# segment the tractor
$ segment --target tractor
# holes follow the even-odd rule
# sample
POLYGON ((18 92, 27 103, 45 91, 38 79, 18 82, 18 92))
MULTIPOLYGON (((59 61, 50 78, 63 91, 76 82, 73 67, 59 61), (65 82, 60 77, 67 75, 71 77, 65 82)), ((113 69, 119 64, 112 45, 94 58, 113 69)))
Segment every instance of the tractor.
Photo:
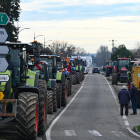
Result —
POLYGON ((74 61, 74 65, 76 72, 76 78, 77 84, 81 84, 80 83, 84 78, 84 68, 82 59, 75 58, 73 59, 74 61))
POLYGON ((121 82, 127 82, 127 73, 129 65, 130 59, 131 58, 118 58, 114 67, 113 66, 112 75, 112 85, 115 84, 117 85, 118 81, 121 82))
POLYGON ((65 107, 67 103, 67 77, 65 73, 66 72, 63 72, 62 64, 61 60, 61 56, 55 55, 40 55, 40 61, 42 62, 44 61, 48 63, 48 75, 49 79, 48 84, 48 88, 52 88, 54 89, 55 87, 56 93, 56 98, 55 96, 56 100, 57 106, 59 109, 61 106, 61 105, 65 107))
POLYGON ((71 95, 72 81, 72 68, 70 64, 70 59, 68 58, 64 58, 63 56, 62 61, 63 67, 63 71, 66 73, 67 77, 68 93, 68 96, 71 95))
POLYGON ((115 61, 110 60, 110 62, 109 60, 106 64, 106 77, 107 77, 111 76, 109 75, 112 74, 112 70, 115 65, 115 61))
POLYGON ((72 85, 76 85, 77 84, 76 73, 75 63, 74 58, 71 58, 70 61, 70 65, 72 68, 72 85))
POLYGON ((34 60, 35 65, 39 63, 39 54, 38 47, 23 43, 6 43, 0 45, 4 45, 0 47, 0 68, 1 66, 0 73, 0 138, 4 139, 31 140, 37 140, 37 136, 41 136, 45 134, 46 129, 47 117, 47 90, 46 83, 45 81, 40 79, 40 75, 28 69, 28 52, 31 48, 35 53, 34 60))
POLYGON ((131 82, 134 82, 134 84, 138 91, 137 100, 137 108, 140 108, 140 67, 134 64, 138 62, 139 61, 131 61, 130 64, 127 74, 127 85, 129 92, 131 89, 131 82))

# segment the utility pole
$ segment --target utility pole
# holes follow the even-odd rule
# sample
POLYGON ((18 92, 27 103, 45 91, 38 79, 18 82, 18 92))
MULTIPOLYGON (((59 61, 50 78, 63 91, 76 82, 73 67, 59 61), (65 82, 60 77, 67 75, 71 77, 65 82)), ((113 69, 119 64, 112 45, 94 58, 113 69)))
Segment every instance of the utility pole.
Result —
POLYGON ((116 40, 110 40, 108 41, 112 41, 112 54, 114 51, 114 41, 118 41, 116 40))

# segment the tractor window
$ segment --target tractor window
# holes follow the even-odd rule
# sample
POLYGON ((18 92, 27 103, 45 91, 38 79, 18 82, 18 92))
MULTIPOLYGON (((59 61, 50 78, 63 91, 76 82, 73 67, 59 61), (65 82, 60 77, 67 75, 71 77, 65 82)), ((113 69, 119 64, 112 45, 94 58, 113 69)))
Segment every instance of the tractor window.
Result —
POLYGON ((45 58, 40 58, 40 61, 44 61, 48 63, 48 76, 49 78, 53 78, 52 67, 53 69, 53 59, 45 58))
POLYGON ((119 72, 123 66, 124 67, 126 68, 129 67, 129 61, 127 60, 120 60, 119 63, 119 72))
POLYGON ((8 55, 6 57, 9 64, 8 70, 10 70, 11 74, 12 87, 13 86, 17 86, 18 83, 20 83, 20 59, 19 54, 20 50, 15 49, 17 50, 11 49, 10 50, 10 51, 8 55))

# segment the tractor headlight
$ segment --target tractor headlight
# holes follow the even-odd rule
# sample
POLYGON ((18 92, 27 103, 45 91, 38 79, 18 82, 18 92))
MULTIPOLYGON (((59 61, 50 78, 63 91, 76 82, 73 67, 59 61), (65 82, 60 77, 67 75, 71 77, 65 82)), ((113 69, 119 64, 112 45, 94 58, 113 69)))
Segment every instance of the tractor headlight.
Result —
POLYGON ((6 88, 4 87, 6 86, 2 86, 2 89, 6 88))

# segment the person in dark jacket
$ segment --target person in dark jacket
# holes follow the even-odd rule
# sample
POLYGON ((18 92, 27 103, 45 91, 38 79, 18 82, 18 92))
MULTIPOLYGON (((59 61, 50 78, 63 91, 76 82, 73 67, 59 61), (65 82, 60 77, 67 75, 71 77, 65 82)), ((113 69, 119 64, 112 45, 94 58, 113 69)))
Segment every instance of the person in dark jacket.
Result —
POLYGON ((125 115, 128 116, 128 105, 130 101, 131 97, 130 93, 127 89, 125 85, 124 85, 120 92, 118 93, 118 97, 120 105, 120 115, 123 116, 123 109, 125 105, 125 115))
POLYGON ((136 87, 135 87, 133 82, 131 82, 131 88, 130 92, 131 96, 131 100, 133 112, 133 113, 129 115, 136 115, 137 113, 137 96, 138 92, 136 87))

